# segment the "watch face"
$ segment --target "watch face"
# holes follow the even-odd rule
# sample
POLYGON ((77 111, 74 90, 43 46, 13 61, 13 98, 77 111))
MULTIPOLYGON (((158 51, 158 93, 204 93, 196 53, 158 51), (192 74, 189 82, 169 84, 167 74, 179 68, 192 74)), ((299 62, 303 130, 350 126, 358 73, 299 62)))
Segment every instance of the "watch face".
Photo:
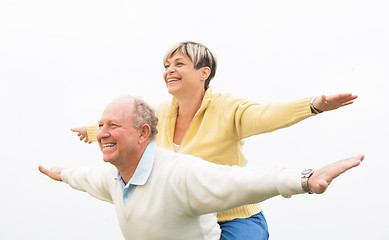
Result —
POLYGON ((303 171, 302 174, 305 175, 311 174, 310 173, 314 170, 310 169, 307 169, 303 171))

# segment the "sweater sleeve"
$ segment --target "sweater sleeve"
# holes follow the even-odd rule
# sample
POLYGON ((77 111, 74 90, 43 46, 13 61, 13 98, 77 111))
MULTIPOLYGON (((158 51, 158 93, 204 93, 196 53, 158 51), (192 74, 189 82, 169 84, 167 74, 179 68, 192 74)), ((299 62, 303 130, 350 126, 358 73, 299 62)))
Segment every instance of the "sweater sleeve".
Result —
POLYGON ((223 116, 229 116, 233 121, 234 130, 233 131, 238 139, 242 139, 254 135, 269 132, 290 126, 302 120, 314 115, 311 111, 309 102, 311 98, 302 99, 289 102, 275 103, 267 104, 263 105, 240 99, 236 99, 232 97, 227 97, 223 103, 224 109, 223 116))
POLYGON ((61 174, 61 178, 64 182, 69 184, 72 188, 89 193, 89 194, 98 199, 112 203, 112 199, 109 187, 109 180, 114 181, 114 176, 113 172, 111 168, 104 166, 106 167, 84 168, 74 168, 64 169, 61 174))
POLYGON ((93 124, 95 125, 91 125, 87 127, 87 133, 89 140, 93 142, 93 141, 97 141, 97 133, 99 129, 99 128, 98 124, 93 124))
POLYGON ((224 211, 243 205, 257 203, 278 195, 288 198, 295 194, 300 194, 304 192, 301 186, 301 172, 281 167, 274 167, 261 169, 245 168, 237 166, 226 166, 213 164, 205 161, 195 161, 188 167, 186 175, 186 180, 188 199, 190 207, 194 215, 200 215, 208 213, 224 211))

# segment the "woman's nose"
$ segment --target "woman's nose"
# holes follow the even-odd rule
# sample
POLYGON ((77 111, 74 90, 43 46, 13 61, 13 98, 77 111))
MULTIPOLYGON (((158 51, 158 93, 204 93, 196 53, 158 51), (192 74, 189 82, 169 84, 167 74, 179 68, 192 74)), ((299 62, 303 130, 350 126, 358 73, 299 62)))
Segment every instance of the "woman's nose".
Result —
POLYGON ((175 70, 174 66, 169 66, 166 70, 167 73, 173 73, 175 70))

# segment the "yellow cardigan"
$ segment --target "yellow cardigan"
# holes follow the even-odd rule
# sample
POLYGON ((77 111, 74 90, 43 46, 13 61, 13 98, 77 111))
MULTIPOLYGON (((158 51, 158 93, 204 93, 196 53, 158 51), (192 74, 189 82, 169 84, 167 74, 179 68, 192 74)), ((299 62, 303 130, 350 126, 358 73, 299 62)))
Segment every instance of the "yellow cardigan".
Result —
MULTIPOLYGON (((177 152, 196 156, 213 163, 225 165, 234 165, 245 166, 247 161, 242 152, 243 139, 253 135, 272 131, 292 125, 302 120, 314 115, 311 111, 310 106, 310 98, 284 103, 278 103, 263 105, 253 103, 247 100, 236 98, 228 94, 213 94, 210 87, 206 92, 200 108, 197 112, 182 140, 177 152)), ((157 111, 157 115, 159 120, 156 142, 160 146, 174 151, 173 139, 178 108, 178 101, 173 97, 172 101, 166 102, 159 107, 157 111)), ((261 211, 259 204, 253 204, 240 207, 224 212, 218 213, 218 221, 226 221, 238 218, 247 218, 261 211)), ((95 141, 98 127, 94 125, 88 127, 88 136, 91 141, 95 141)))

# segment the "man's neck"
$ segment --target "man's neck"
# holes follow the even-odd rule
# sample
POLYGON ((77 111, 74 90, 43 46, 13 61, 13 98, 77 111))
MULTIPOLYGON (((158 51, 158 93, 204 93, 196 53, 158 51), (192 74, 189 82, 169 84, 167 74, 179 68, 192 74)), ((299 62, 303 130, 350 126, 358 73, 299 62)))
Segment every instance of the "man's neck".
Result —
POLYGON ((116 167, 120 174, 124 182, 127 184, 133 176, 138 165, 146 148, 148 144, 147 142, 145 145, 132 155, 127 157, 126 161, 124 161, 120 164, 112 164, 116 167))

